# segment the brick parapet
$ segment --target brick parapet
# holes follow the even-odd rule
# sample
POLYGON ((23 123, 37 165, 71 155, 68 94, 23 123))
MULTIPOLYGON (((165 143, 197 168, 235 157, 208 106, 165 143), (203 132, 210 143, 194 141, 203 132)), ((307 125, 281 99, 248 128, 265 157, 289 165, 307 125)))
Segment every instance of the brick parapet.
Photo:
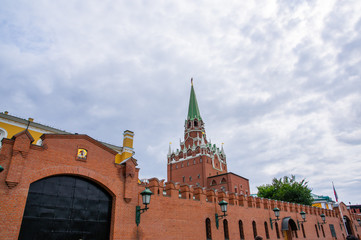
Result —
POLYGON ((171 182, 167 182, 165 183, 160 181, 156 178, 151 178, 146 186, 155 194, 158 192, 163 193, 163 189, 165 190, 165 194, 159 194, 159 197, 164 197, 172 199, 189 200, 194 200, 202 202, 209 202, 207 203, 218 202, 224 200, 233 206, 243 208, 266 209, 272 212, 275 207, 277 207, 283 212, 299 214, 302 210, 307 213, 305 214, 318 216, 324 214, 328 217, 337 217, 337 213, 336 210, 324 209, 316 207, 305 205, 263 198, 244 195, 231 192, 217 191, 213 189, 209 189, 200 187, 194 187, 190 185, 171 182))

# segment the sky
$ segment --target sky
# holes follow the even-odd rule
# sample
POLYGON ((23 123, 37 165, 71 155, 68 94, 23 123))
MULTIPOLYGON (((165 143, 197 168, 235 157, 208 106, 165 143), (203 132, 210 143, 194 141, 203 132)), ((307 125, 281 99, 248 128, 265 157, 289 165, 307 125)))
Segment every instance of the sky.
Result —
POLYGON ((257 186, 271 183, 273 178, 295 175, 297 180, 306 179, 314 194, 334 197, 332 186, 333 181, 340 201, 361 205, 361 1, 320 0, 213 1, 116 1, 110 0, 26 1, 0 0, 0 112, 8 111, 12 115, 26 119, 31 116, 37 122, 73 133, 86 134, 95 139, 116 145, 122 145, 124 129, 134 131, 134 147, 141 178, 166 178, 166 164, 169 145, 176 151, 184 137, 184 122, 186 118, 192 77, 201 114, 209 140, 220 146, 223 142, 229 170, 250 180, 251 193, 257 193, 257 186))

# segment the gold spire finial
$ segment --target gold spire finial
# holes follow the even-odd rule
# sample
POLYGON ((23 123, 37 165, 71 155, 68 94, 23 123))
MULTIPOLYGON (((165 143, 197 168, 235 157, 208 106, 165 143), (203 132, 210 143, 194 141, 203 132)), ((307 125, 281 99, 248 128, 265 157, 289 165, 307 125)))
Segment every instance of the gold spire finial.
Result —
POLYGON ((193 87, 193 78, 191 78, 191 84, 193 87))

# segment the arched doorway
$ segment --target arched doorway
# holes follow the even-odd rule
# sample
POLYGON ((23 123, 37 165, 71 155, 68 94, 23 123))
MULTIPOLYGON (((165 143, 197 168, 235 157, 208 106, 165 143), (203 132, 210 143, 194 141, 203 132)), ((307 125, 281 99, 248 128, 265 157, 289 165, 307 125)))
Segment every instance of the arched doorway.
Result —
POLYGON ((291 240, 293 239, 293 235, 295 235, 296 239, 298 237, 297 234, 297 226, 294 220, 289 217, 286 217, 282 219, 282 231, 284 232, 285 240, 291 240))
POLYGON ((112 199, 111 195, 98 185, 91 181, 80 177, 67 175, 59 175, 42 179, 31 184, 30 186, 20 231, 19 240, 28 239, 67 239, 72 240, 101 239, 109 239, 111 215, 112 199))
POLYGON ((351 222, 349 218, 347 217, 349 216, 344 216, 343 219, 344 217, 344 221, 347 229, 347 233, 350 235, 354 235, 351 225, 351 222))

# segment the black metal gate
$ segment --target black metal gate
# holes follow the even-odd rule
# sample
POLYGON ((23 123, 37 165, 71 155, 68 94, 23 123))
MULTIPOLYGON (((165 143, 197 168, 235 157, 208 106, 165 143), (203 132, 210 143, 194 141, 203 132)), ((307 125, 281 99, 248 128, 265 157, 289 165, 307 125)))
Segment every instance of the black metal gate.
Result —
POLYGON ((21 227, 19 238, 21 240, 49 239, 70 240, 98 240, 109 239, 112 199, 111 195, 99 186, 92 182, 86 179, 74 176, 61 175, 46 178, 35 182, 30 185, 29 191, 21 227))

